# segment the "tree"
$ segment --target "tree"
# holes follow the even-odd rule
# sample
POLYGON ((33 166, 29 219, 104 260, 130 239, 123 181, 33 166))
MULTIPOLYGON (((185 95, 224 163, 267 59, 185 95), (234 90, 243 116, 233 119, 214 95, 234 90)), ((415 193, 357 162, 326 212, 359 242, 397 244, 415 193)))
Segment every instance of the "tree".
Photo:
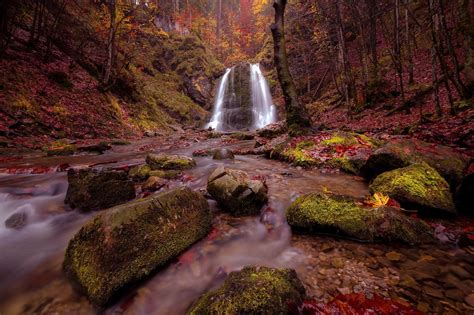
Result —
POLYGON ((275 21, 271 28, 274 44, 274 61, 278 75, 278 77, 285 101, 286 117, 286 121, 291 133, 299 133, 310 126, 310 122, 308 112, 304 105, 300 105, 298 101, 298 97, 295 85, 291 74, 289 68, 286 51, 286 47, 284 29, 284 16, 287 0, 275 0, 273 5, 275 12, 275 21))

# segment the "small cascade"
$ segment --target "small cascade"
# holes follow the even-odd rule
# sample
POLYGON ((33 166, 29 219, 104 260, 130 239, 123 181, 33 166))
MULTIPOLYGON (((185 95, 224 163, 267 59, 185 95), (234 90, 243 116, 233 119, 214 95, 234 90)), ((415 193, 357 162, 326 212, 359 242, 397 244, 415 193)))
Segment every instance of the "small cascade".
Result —
POLYGON ((228 81, 229 75, 232 69, 231 68, 227 68, 225 73, 221 79, 219 83, 217 93, 215 99, 212 116, 210 122, 206 126, 206 128, 212 128, 216 130, 221 130, 221 123, 222 109, 224 101, 225 94, 228 81))
POLYGON ((261 72, 259 64, 243 64, 227 69, 219 83, 215 99, 212 117, 210 121, 205 128, 212 128, 218 131, 231 131, 247 129, 258 129, 276 121, 276 109, 272 102, 271 93, 263 73, 261 72))
POLYGON ((265 78, 263 74, 260 69, 260 64, 251 64, 251 89, 252 93, 253 113, 253 128, 258 129, 263 127, 276 121, 276 111, 275 107, 272 102, 272 99, 269 87, 265 78))

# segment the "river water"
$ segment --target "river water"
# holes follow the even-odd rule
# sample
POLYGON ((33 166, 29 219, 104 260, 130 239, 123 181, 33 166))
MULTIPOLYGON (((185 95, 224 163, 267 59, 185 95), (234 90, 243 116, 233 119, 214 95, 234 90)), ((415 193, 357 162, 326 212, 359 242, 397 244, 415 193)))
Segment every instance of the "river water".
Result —
MULTIPOLYGON (((197 297, 221 283, 228 272, 250 265, 296 268, 311 295, 326 299, 336 294, 329 290, 338 290, 347 276, 358 285, 365 283, 363 289, 378 290, 388 296, 398 283, 387 285, 387 279, 402 279, 403 265, 386 266, 392 273, 385 274, 383 255, 395 248, 382 245, 363 245, 349 241, 322 238, 312 239, 292 236, 283 212, 295 198, 303 193, 327 190, 361 200, 368 194, 366 183, 359 177, 330 172, 297 169, 280 162, 265 159, 259 156, 236 156, 235 160, 217 161, 209 157, 196 157, 197 167, 186 172, 182 179, 170 181, 166 189, 184 185, 204 192, 208 177, 213 170, 221 165, 246 171, 252 176, 264 177, 269 189, 269 201, 259 217, 234 218, 220 212, 215 203, 209 200, 214 216, 213 229, 209 236, 196 244, 174 262, 104 311, 108 314, 183 314, 197 297), (334 267, 333 259, 348 258, 342 267, 334 267), (377 259, 381 261, 375 271, 383 274, 371 273, 370 264, 377 259), (321 268, 328 271, 331 276, 320 273, 321 268), (341 283, 330 288, 333 283, 341 283)), ((99 311, 91 306, 84 297, 77 294, 62 273, 61 267, 63 256, 69 240, 94 213, 85 214, 70 210, 63 203, 67 187, 67 180, 64 171, 42 174, 5 174, 0 177, 0 314, 92 314, 99 311), (26 213, 26 226, 20 229, 7 229, 3 223, 12 213, 26 213)), ((143 163, 147 152, 169 152, 191 156, 193 151, 221 147, 232 149, 254 147, 254 141, 240 141, 227 144, 218 139, 204 140, 198 137, 183 141, 183 137, 176 136, 162 141, 150 139, 142 140, 127 146, 116 147, 103 155, 88 155, 68 157, 49 157, 27 156, 20 160, 6 163, 0 167, 23 170, 50 167, 66 163, 73 167, 100 164, 98 167, 118 167, 143 163)), ((407 257, 406 262, 417 262, 422 255, 433 255, 432 265, 439 263, 431 248, 413 251, 410 247, 395 247, 407 257)), ((459 266, 464 266, 471 256, 457 249, 438 249, 440 260, 450 251, 460 258, 459 266)), ((421 282, 419 290, 424 290, 425 284, 421 282)), ((473 280, 467 277, 466 284, 473 280)), ((430 295, 425 299, 430 303, 430 295)))

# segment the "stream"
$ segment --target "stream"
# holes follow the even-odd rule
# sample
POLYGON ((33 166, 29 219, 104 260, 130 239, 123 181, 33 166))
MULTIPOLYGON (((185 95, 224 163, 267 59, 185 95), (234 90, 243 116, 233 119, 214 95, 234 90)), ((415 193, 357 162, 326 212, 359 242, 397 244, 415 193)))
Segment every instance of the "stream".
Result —
MULTIPOLYGON (((285 220, 284 211, 297 196, 309 192, 329 190, 334 193, 362 200, 368 195, 367 185, 362 178, 340 173, 294 168, 285 163, 266 159, 260 156, 239 155, 233 160, 216 161, 209 157, 196 157, 197 167, 187 171, 181 179, 170 181, 165 189, 186 185, 195 190, 204 192, 209 174, 220 165, 247 171, 250 175, 265 178, 269 191, 269 200, 260 217, 234 218, 220 212, 214 201, 209 200, 214 216, 213 229, 209 236, 197 243, 174 262, 125 296, 114 305, 105 310, 105 314, 183 314, 200 295, 218 286, 228 272, 250 265, 261 265, 296 269, 310 296, 325 301, 344 291, 375 293, 391 298, 403 298, 416 308, 430 312, 451 310, 455 313, 472 312, 463 301, 464 294, 469 294, 474 286, 473 271, 473 254, 450 244, 413 248, 401 245, 365 244, 323 236, 314 237, 293 235, 285 220), (399 253, 398 260, 387 254, 392 252, 399 253)), ((4 174, 0 176, 0 314, 89 314, 99 312, 74 291, 61 270, 62 259, 69 240, 94 213, 81 213, 68 209, 63 203, 67 188, 66 172, 49 172, 41 174, 4 174), (6 228, 4 223, 11 214, 26 213, 26 226, 18 230, 6 228)), ((159 141, 148 138, 123 146, 117 146, 102 155, 82 155, 67 157, 47 157, 32 155, 0 165, 0 169, 13 168, 20 170, 53 168, 66 163, 72 167, 96 165, 103 167, 120 167, 142 163, 147 153, 156 152, 191 155, 193 151, 217 148, 253 148, 255 141, 236 141, 230 144, 218 139, 203 140, 191 137, 186 141, 178 134, 159 141)))

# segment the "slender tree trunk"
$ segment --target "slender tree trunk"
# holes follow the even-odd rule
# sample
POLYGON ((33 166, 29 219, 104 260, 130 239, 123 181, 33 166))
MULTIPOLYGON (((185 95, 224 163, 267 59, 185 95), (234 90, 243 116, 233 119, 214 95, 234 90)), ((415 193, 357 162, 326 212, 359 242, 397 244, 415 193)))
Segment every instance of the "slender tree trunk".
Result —
POLYGON ((464 75, 466 84, 466 88, 472 92, 474 89, 474 23, 472 17, 471 6, 472 0, 459 0, 460 29, 464 38, 464 53, 465 57, 464 62, 464 75))
POLYGON ((369 41, 368 45, 370 54, 369 53, 372 65, 370 73, 371 75, 370 81, 374 82, 378 81, 378 67, 377 44, 377 16, 376 18, 377 10, 377 0, 366 0, 366 6, 368 7, 369 21, 369 41))
POLYGON ((109 83, 114 62, 115 56, 115 43, 116 11, 116 0, 110 0, 109 5, 110 22, 109 29, 109 33, 107 51, 107 59, 103 78, 102 82, 105 86, 109 83))
MULTIPOLYGON (((411 33, 412 33, 410 28, 409 15, 408 8, 407 6, 405 10, 406 36, 407 53, 408 63, 408 72, 409 76, 408 83, 410 85, 414 83, 414 72, 413 53, 412 44, 411 37, 412 39, 411 33)), ((408 7, 408 2, 406 4, 408 7)))
POLYGON ((286 51, 286 47, 284 29, 284 14, 287 2, 287 0, 274 0, 273 6, 275 11, 275 22, 271 27, 274 43, 274 60, 279 80, 285 101, 286 115, 286 121, 291 133, 295 134, 300 133, 305 129, 310 126, 310 120, 307 110, 304 105, 300 105, 298 101, 298 97, 295 85, 289 69, 286 51))

